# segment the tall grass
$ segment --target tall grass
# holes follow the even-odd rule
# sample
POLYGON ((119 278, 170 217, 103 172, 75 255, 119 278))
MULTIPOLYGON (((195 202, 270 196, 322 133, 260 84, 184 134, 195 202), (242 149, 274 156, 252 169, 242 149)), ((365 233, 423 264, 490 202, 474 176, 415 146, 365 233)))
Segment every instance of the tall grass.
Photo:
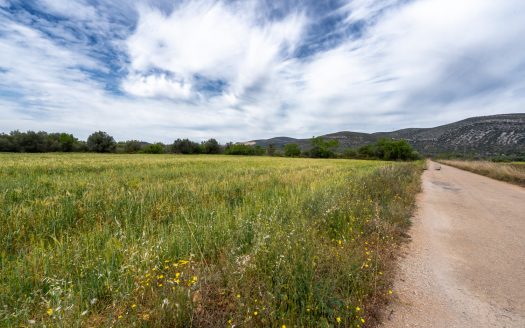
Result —
POLYGON ((48 155, 0 154, 0 322, 1 326, 40 325, 68 327, 83 326, 203 327, 232 326, 243 327, 266 326, 362 326, 373 320, 376 306, 387 294, 392 253, 408 223, 419 183, 420 164, 361 161, 211 156, 58 154, 48 155))
POLYGON ((520 163, 499 163, 484 161, 474 161, 442 160, 441 163, 465 170, 469 171, 503 181, 525 186, 525 166, 520 163))

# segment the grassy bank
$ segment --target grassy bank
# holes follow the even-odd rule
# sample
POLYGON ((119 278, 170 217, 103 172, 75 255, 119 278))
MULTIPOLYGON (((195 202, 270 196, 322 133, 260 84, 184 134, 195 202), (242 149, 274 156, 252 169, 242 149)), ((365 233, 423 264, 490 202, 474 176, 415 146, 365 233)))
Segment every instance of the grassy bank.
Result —
POLYGON ((523 186, 525 186, 525 165, 522 163, 499 163, 483 161, 474 161, 440 160, 441 163, 472 172, 493 178, 499 180, 508 182, 523 186))
POLYGON ((0 154, 0 326, 15 326, 31 324, 68 327, 83 326, 204 327, 307 326, 363 326, 374 320, 375 307, 389 294, 388 286, 394 249, 407 226, 419 186, 420 164, 365 161, 210 156, 55 154, 50 155, 0 154))

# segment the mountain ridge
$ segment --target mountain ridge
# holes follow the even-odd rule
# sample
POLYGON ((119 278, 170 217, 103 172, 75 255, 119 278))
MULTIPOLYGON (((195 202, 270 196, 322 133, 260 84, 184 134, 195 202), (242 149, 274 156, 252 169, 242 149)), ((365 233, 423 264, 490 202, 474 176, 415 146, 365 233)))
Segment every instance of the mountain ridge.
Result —
MULTIPOLYGON (((453 153, 472 154, 484 156, 519 154, 525 154, 525 113, 516 113, 474 117, 430 128, 406 128, 389 132, 380 132, 368 133, 348 131, 343 131, 322 135, 323 138, 339 140, 340 148, 357 148, 375 142, 381 138, 406 139, 416 150, 425 155, 436 155, 444 153, 453 153)), ((299 139, 282 136, 268 139, 261 139, 245 142, 245 144, 256 145, 265 147, 272 144, 276 147, 280 148, 289 143, 297 143, 304 151, 310 148, 310 138, 299 139)))

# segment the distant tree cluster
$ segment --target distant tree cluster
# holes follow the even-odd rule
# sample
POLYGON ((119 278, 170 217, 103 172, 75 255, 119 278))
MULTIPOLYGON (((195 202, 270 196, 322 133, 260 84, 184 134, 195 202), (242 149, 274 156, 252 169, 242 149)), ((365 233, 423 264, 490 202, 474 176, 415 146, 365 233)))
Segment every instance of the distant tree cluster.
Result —
POLYGON ((361 147, 357 150, 357 157, 360 158, 372 159, 391 160, 415 160, 420 158, 419 153, 413 149, 411 145, 405 140, 393 140, 384 138, 386 139, 381 139, 373 144, 366 145, 361 147))
POLYGON ((228 143, 225 148, 225 152, 224 153, 228 155, 234 155, 257 156, 261 156, 265 154, 266 150, 260 146, 255 146, 243 144, 238 144, 228 143))
POLYGON ((71 134, 63 133, 54 133, 27 131, 28 132, 13 131, 8 134, 0 133, 0 152, 26 152, 30 153, 51 152, 62 152, 85 151, 87 150, 86 142, 80 141, 71 134))
POLYGON ((223 146, 214 138, 199 143, 186 139, 176 139, 173 144, 151 143, 135 140, 116 142, 112 136, 102 131, 95 132, 88 137, 86 142, 77 139, 72 134, 62 133, 54 133, 27 131, 28 132, 13 131, 8 134, 0 133, 0 152, 86 152, 109 153, 129 153, 162 154, 166 153, 185 154, 219 154, 253 156, 260 156, 264 155, 273 156, 327 158, 350 158, 396 160, 413 160, 421 157, 405 140, 382 139, 373 144, 366 145, 357 149, 347 148, 340 151, 338 140, 315 137, 311 138, 311 147, 304 151, 295 143, 287 144, 280 149, 271 144, 264 148, 258 145, 252 145, 240 143, 228 143, 223 146))

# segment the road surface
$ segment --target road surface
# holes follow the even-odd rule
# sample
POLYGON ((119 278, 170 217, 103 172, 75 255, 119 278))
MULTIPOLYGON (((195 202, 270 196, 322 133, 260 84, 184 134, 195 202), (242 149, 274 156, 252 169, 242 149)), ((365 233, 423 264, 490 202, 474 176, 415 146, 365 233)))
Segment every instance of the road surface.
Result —
POLYGON ((525 327, 525 188, 509 184, 440 164, 441 170, 434 169, 438 164, 429 161, 428 168, 423 175, 423 190, 418 199, 418 207, 410 233, 412 241, 405 246, 394 287, 394 298, 384 314, 382 327, 525 327))

